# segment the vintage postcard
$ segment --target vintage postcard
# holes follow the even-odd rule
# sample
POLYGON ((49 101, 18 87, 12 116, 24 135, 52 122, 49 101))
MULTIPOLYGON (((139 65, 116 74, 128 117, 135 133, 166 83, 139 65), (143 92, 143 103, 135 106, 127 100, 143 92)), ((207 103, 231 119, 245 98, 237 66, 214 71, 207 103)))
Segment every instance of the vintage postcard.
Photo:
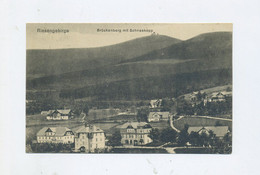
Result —
POLYGON ((231 23, 180 23, 174 24, 166 23, 43 23, 28 23, 26 29, 26 153, 33 153, 141 153, 210 154, 230 154, 232 150, 232 35, 233 28, 231 23))

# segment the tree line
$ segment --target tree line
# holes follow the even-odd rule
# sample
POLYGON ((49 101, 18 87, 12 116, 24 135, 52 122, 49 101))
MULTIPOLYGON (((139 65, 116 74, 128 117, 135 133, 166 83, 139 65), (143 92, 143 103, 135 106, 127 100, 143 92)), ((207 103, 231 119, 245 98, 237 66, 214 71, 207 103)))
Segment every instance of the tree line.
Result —
POLYGON ((180 115, 195 115, 193 114, 200 115, 211 115, 211 116, 224 114, 228 114, 232 113, 232 97, 226 97, 225 101, 209 102, 204 103, 202 100, 200 103, 192 105, 192 104, 184 100, 179 100, 178 102, 177 109, 177 113, 180 115))

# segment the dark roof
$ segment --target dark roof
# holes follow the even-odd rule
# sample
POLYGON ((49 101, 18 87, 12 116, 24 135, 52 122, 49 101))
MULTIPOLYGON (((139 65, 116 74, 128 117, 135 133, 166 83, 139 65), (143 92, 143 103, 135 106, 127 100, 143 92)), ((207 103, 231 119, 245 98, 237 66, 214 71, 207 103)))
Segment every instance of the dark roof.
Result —
POLYGON ((58 112, 62 114, 68 115, 71 111, 71 109, 59 109, 57 110, 50 110, 49 109, 48 114, 51 114, 55 112, 58 112))
POLYGON ((54 132, 55 134, 55 136, 64 136, 64 135, 67 131, 71 131, 69 128, 65 127, 46 127, 42 128, 39 132, 38 130, 37 136, 45 136, 45 132, 54 132))

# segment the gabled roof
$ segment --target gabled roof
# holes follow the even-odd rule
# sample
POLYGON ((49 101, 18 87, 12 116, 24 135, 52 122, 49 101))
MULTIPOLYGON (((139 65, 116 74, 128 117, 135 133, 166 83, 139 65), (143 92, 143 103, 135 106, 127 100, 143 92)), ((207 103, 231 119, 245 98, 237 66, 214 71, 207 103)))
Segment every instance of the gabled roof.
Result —
POLYGON ((170 113, 168 112, 150 112, 148 116, 148 118, 154 118, 152 117, 156 114, 160 115, 163 119, 167 119, 168 118, 170 113))
POLYGON ((56 110, 59 112, 63 114, 69 114, 71 111, 71 109, 59 109, 61 110, 56 110))
POLYGON ((85 125, 87 126, 84 125, 80 127, 75 130, 76 133, 86 133, 101 132, 105 132, 103 130, 98 127, 97 127, 94 125, 85 125))
POLYGON ((204 129, 209 132, 210 130, 214 132, 214 134, 218 137, 222 137, 229 132, 228 127, 229 126, 210 126, 202 127, 204 126, 200 126, 196 127, 189 127, 188 130, 189 135, 192 132, 199 132, 204 129))
POLYGON ((219 97, 220 96, 224 96, 222 92, 215 92, 213 93, 212 94, 212 98, 219 97))
POLYGON ((51 114, 57 111, 58 112, 62 114, 66 114, 64 115, 68 114, 67 115, 71 112, 71 109, 60 109, 56 110, 50 110, 49 109, 48 114, 51 114))
POLYGON ((130 127, 130 125, 133 129, 142 128, 150 128, 148 126, 149 124, 145 122, 128 122, 120 126, 121 129, 125 129, 130 127))
POLYGON ((71 131, 69 128, 65 127, 46 127, 42 128, 39 132, 38 130, 37 136, 45 136, 45 132, 54 132, 55 134, 55 136, 64 136, 64 135, 67 131, 71 131))
POLYGON ((131 124, 127 126, 127 129, 133 129, 133 126, 131 124))

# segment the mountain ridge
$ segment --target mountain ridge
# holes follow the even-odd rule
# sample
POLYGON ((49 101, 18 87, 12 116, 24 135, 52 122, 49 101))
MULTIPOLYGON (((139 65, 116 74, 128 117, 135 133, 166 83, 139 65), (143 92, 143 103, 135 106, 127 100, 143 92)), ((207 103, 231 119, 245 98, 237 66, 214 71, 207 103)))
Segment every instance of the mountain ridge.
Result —
MULTIPOLYGON (((172 40, 166 37, 166 43, 159 36, 157 42, 151 43, 146 47, 155 46, 144 51, 148 53, 139 52, 140 56, 136 56, 135 50, 143 51, 140 45, 148 42, 147 40, 138 45, 126 49, 129 55, 121 59, 112 55, 108 58, 101 59, 103 63, 96 66, 89 60, 88 64, 93 65, 84 69, 77 69, 73 71, 65 72, 60 70, 60 74, 55 74, 56 72, 39 77, 34 78, 27 74, 27 90, 56 89, 61 98, 75 98, 76 96, 82 98, 89 95, 99 98, 113 98, 113 94, 117 99, 124 98, 124 95, 131 94, 128 98, 135 98, 143 94, 146 99, 153 93, 157 96, 174 93, 180 95, 178 88, 185 88, 180 91, 188 91, 192 85, 196 85, 196 88, 203 87, 213 87, 220 84, 232 82, 232 33, 228 32, 216 32, 199 35, 186 41, 172 40), (148 90, 146 89, 153 86, 154 90, 148 90), (181 77, 185 78, 181 86, 181 77), (198 76, 203 77, 200 81, 198 76), (120 95, 116 94, 117 91, 120 95), (118 89, 115 91, 112 89, 118 89)), ((61 54, 66 56, 69 61, 76 61, 65 54, 61 54)), ((78 54, 73 52, 74 58, 78 54)), ((121 53, 115 55, 119 57, 121 53)), ((85 65, 81 62, 83 68, 85 65)), ((71 66, 66 63, 65 66, 71 66)))
POLYGON ((37 50, 26 50, 27 64, 27 74, 35 75, 36 74, 41 75, 59 74, 78 70, 82 70, 100 67, 110 64, 114 64, 127 59, 142 55, 151 51, 155 49, 163 48, 178 42, 181 40, 162 35, 157 36, 151 36, 143 37, 117 44, 108 46, 93 48, 81 48, 71 49, 37 50))

